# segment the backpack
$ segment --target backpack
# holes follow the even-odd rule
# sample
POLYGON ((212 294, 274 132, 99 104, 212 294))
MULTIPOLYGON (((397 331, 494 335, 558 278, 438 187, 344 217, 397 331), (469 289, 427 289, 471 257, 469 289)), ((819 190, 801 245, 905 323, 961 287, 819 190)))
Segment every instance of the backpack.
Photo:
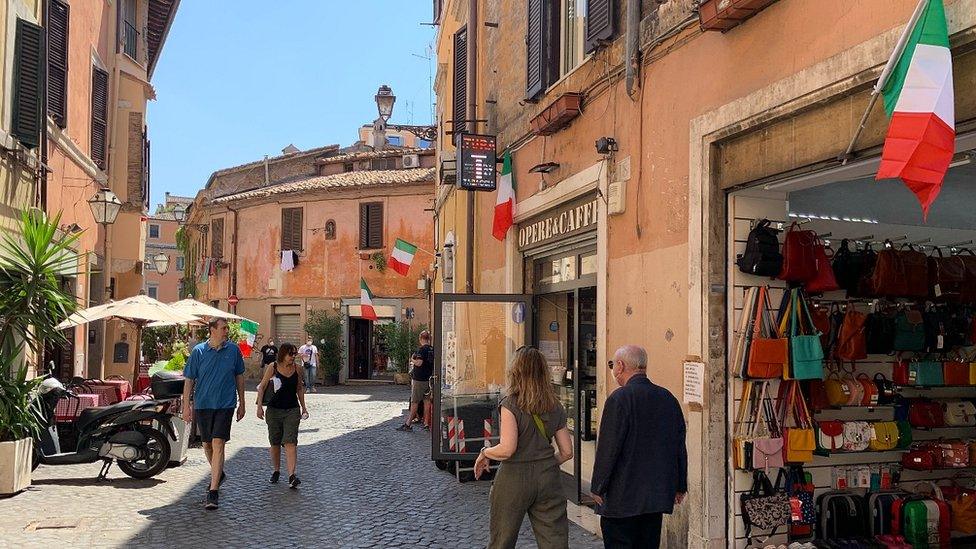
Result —
POLYGON ((768 277, 776 277, 782 269, 783 257, 780 251, 780 244, 777 236, 780 231, 771 227, 771 222, 767 219, 762 219, 751 229, 748 236, 744 253, 739 255, 736 262, 741 272, 752 275, 768 277))
POLYGON ((883 535, 892 533, 892 513, 895 502, 908 495, 901 491, 889 491, 887 492, 875 492, 867 494, 867 507, 870 514, 869 521, 870 534, 873 536, 883 535))
POLYGON ((817 506, 819 519, 817 537, 821 539, 837 539, 861 537, 867 535, 867 522, 864 499, 855 493, 846 491, 829 491, 820 495, 817 499, 817 506))

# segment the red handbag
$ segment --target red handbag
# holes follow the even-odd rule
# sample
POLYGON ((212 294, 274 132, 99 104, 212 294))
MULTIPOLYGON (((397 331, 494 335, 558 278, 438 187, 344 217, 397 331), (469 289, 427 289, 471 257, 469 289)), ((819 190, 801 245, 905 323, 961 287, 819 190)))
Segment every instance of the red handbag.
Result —
POLYGON ((829 257, 826 251, 826 248, 818 236, 814 245, 814 255, 816 263, 816 276, 804 285, 809 294, 818 294, 829 291, 839 290, 840 288, 833 271, 831 261, 832 251, 829 257))
POLYGON ((924 399, 913 399, 909 407, 909 422, 913 427, 930 428, 935 428, 944 426, 944 415, 942 407, 940 403, 924 399))
POLYGON ((818 412, 831 407, 827 394, 825 385, 823 380, 810 380, 808 386, 808 399, 810 408, 818 412))
POLYGON ((896 385, 905 386, 911 385, 909 374, 909 361, 901 360, 893 363, 892 379, 896 385))
POLYGON ((961 441, 955 440, 944 440, 930 443, 935 453, 935 462, 937 467, 944 468, 965 468, 969 466, 969 450, 968 445, 961 441))
POLYGON ((792 282, 807 282, 817 277, 817 261, 815 253, 816 233, 812 231, 798 229, 798 224, 794 221, 787 231, 783 247, 783 266, 778 278, 792 282))
POLYGON ((863 406, 875 406, 878 404, 879 394, 878 388, 874 381, 865 373, 862 373, 857 376, 857 380, 864 388, 864 396, 863 396, 860 404, 863 406))
POLYGON ((956 361, 947 361, 943 363, 944 385, 951 386, 964 386, 969 385, 969 363, 965 363, 956 361))
POLYGON ((901 463, 903 468, 913 470, 933 470, 936 466, 936 457, 935 453, 932 449, 925 447, 920 447, 902 454, 901 463))

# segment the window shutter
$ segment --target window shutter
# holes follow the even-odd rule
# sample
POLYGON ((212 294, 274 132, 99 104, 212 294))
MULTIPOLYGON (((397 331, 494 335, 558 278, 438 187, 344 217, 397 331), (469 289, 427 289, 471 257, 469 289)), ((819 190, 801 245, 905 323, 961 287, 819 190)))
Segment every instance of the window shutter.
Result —
POLYGON ((614 23, 615 19, 614 0, 586 0, 587 16, 585 24, 584 48, 584 52, 588 54, 596 49, 601 43, 612 39, 614 32, 614 23))
POLYGON ((25 147, 33 148, 40 144, 41 120, 42 66, 43 32, 42 27, 21 19, 17 19, 14 67, 14 95, 13 102, 14 108, 12 133, 25 147))
POLYGON ((222 250, 223 244, 223 228, 224 224, 223 219, 214 219, 211 223, 212 227, 211 231, 212 235, 212 241, 211 256, 215 258, 222 258, 223 256, 222 250))
POLYGON ((281 245, 281 250, 289 250, 298 251, 303 249, 302 244, 303 208, 282 208, 282 215, 281 232, 282 236, 281 245))
POLYGON ((453 114, 453 132, 464 132, 467 126, 464 122, 467 116, 467 72, 468 68, 467 61, 468 57, 466 28, 461 28, 454 36, 453 114))
POLYGON ((67 113, 68 38, 69 34, 69 6, 61 0, 49 0, 48 49, 48 112, 58 127, 65 128, 67 123, 66 117, 67 113))
POLYGON ((369 241, 368 204, 362 203, 360 205, 359 228, 359 249, 369 249, 369 241))
POLYGON ((148 138, 147 132, 143 131, 143 192, 144 206, 148 211, 150 204, 150 142, 148 138))
POLYGON ((372 203, 368 205, 369 207, 369 217, 368 221, 369 227, 369 248, 374 249, 379 249, 383 247, 383 203, 372 203))
POLYGON ((91 142, 91 159, 97 166, 103 170, 107 168, 106 149, 107 119, 108 111, 108 73, 96 67, 93 67, 92 78, 92 119, 91 142))
POLYGON ((527 68, 526 95, 527 99, 534 99, 545 89, 544 36, 544 8, 545 0, 527 0, 528 22, 526 36, 526 64, 527 68))

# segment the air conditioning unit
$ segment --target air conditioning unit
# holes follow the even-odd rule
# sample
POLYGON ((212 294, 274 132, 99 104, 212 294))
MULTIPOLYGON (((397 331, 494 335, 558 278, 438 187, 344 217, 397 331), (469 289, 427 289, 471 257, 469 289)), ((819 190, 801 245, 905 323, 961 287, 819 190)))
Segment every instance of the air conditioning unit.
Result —
POLYGON ((419 155, 415 154, 411 154, 407 155, 402 155, 402 164, 403 168, 416 168, 420 167, 420 159, 419 155))

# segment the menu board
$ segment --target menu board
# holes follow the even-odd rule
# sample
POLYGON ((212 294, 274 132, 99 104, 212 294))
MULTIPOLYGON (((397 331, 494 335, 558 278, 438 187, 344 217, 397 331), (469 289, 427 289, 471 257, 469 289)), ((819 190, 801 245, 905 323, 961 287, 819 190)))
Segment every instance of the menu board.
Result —
POLYGON ((461 189, 475 191, 494 191, 496 187, 496 136, 465 134, 458 134, 457 148, 458 166, 458 184, 461 189))

